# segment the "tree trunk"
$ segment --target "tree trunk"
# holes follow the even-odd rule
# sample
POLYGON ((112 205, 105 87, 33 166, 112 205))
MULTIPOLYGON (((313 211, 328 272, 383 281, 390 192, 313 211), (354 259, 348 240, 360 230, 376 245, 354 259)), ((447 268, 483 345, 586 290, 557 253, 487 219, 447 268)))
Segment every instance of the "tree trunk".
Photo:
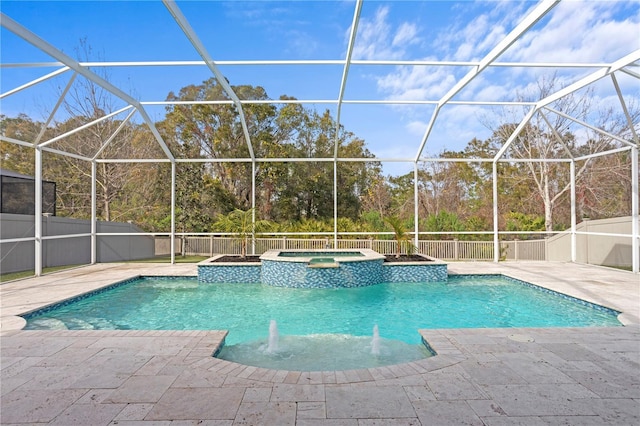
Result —
POLYGON ((545 229, 548 233, 553 231, 553 215, 552 217, 553 209, 553 201, 550 194, 549 181, 547 172, 544 173, 543 180, 544 184, 543 189, 543 194, 541 194, 543 199, 544 207, 545 225, 545 229))

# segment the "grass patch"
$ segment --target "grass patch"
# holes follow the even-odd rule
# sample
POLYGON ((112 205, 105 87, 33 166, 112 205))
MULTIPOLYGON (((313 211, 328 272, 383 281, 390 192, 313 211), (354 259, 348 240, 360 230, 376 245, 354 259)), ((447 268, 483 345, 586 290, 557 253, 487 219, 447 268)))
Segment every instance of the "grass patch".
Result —
MULTIPOLYGON (((24 271, 4 274, 0 274, 0 283, 21 279, 33 277, 35 274, 35 270, 24 271)), ((171 261, 170 256, 160 256, 152 258, 139 260, 135 260, 123 262, 113 262, 116 263, 170 263, 171 261)), ((183 257, 179 255, 175 255, 175 263, 197 263, 202 261, 208 259, 208 256, 187 256, 183 257)), ((62 270, 74 268, 83 265, 67 265, 61 266, 43 268, 42 275, 62 270)))
POLYGON ((606 265, 602 265, 602 266, 614 269, 622 270, 631 272, 632 270, 632 266, 622 266, 606 265))
MULTIPOLYGON (((194 255, 182 257, 181 255, 175 255, 175 263, 198 263, 205 260, 209 258, 208 256, 196 256, 194 255)), ((137 260, 128 261, 124 263, 170 263, 171 261, 170 256, 159 256, 153 258, 137 260)))
MULTIPOLYGON (((35 274, 35 270, 27 270, 29 271, 24 271, 4 274, 0 274, 0 283, 3 282, 11 281, 20 279, 33 277, 35 274)), ((59 266, 43 268, 42 275, 62 270, 74 268, 83 265, 62 265, 64 266, 59 266)))

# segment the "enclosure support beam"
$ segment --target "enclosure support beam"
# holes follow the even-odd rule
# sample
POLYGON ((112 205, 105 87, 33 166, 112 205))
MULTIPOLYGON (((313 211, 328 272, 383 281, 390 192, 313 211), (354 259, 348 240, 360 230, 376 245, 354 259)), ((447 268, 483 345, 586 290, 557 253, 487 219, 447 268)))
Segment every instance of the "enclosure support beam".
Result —
POLYGON ((122 120, 122 121, 118 127, 115 131, 107 140, 102 143, 102 145, 96 153, 93 158, 93 160, 97 159, 108 146, 115 138, 119 133, 129 122, 131 118, 136 112, 135 108, 128 114, 126 118, 122 120))
POLYGON ((16 88, 0 94, 0 99, 7 97, 22 90, 26 89, 39 83, 56 76, 65 72, 69 70, 69 67, 64 67, 59 69, 44 76, 29 82, 23 85, 16 88))
POLYGON ((414 164, 414 233, 415 231, 414 240, 414 244, 416 247, 418 252, 420 252, 419 247, 419 209, 418 202, 419 198, 418 179, 419 175, 418 164, 417 160, 414 164))
POLYGON ((531 108, 525 116, 521 121, 513 132, 505 142, 498 152, 494 158, 494 162, 499 160, 509 148, 510 146, 520 134, 524 129, 529 122, 533 117, 537 109, 531 108))
POLYGON ((170 237, 170 263, 175 265, 175 215, 176 193, 176 165, 175 161, 171 161, 171 214, 170 237))
POLYGON ((608 137, 614 140, 621 142, 627 146, 632 146, 633 144, 627 140, 619 136, 614 135, 599 128, 562 112, 550 107, 551 106, 546 106, 543 108, 558 115, 568 119, 572 121, 590 129, 600 134, 608 137))
POLYGON ((632 271, 636 273, 640 273, 640 252, 639 207, 639 172, 639 158, 638 160, 639 150, 637 146, 631 149, 631 156, 632 192, 632 271))
POLYGON ((616 77, 614 73, 612 73, 611 78, 615 88, 619 101, 624 113, 634 140, 636 144, 640 143, 640 140, 635 128, 632 117, 629 112, 621 90, 616 77))
POLYGON ((354 15, 352 23, 348 46, 339 93, 338 98, 336 116, 336 131, 334 149, 334 158, 338 158, 338 154, 340 130, 341 110, 350 66, 356 38, 357 30, 362 4, 362 0, 357 0, 356 2, 354 15))
MULTIPOLYGON (((583 88, 609 75, 635 61, 640 60, 640 48, 608 66, 601 69, 585 77, 538 101, 516 128, 504 144, 495 157, 496 162, 502 156, 524 128, 529 121, 537 111, 546 107, 561 98, 567 95, 583 88)), ((624 109, 624 102, 621 101, 623 106, 624 109)))
POLYGON ((35 209, 34 216, 35 222, 34 235, 35 239, 34 243, 35 247, 34 260, 34 271, 35 276, 42 276, 42 255, 43 251, 42 242, 42 219, 43 215, 42 206, 42 150, 38 146, 35 149, 35 209))
POLYGON ((25 28, 3 13, 0 12, 0 25, 23 39, 32 45, 56 59, 75 71, 126 102, 132 105, 137 109, 167 157, 172 160, 175 158, 168 148, 151 119, 141 104, 134 98, 104 79, 80 65, 80 63, 67 55, 25 28))
MULTIPOLYGON (((570 186, 571 209, 571 261, 575 263, 577 260, 577 252, 576 229, 576 220, 577 222, 576 213, 576 173, 575 162, 573 159, 570 164, 570 180, 571 188, 570 186)), ((547 259, 549 254, 546 254, 547 259)))
POLYGON ((457 94, 461 91, 475 78, 485 69, 489 66, 505 51, 519 39, 533 26, 540 20, 554 7, 561 1, 559 0, 547 0, 541 2, 507 35, 475 66, 462 78, 439 100, 431 120, 425 132, 416 156, 416 160, 420 158, 434 125, 437 116, 441 108, 445 105, 457 94))
POLYGON ((77 76, 77 72, 74 72, 57 101, 57 102, 51 111, 48 118, 42 126, 40 131, 34 143, 39 144, 46 131, 66 96, 77 76))
POLYGON ((562 138, 562 137, 554 127, 549 121, 546 116, 541 109, 538 112, 545 122, 553 134, 556 139, 561 144, 564 149, 567 156, 573 160, 573 155, 571 151, 567 146, 562 138))
POLYGON ((95 120, 73 129, 72 130, 41 143, 42 146, 46 146, 56 141, 60 140, 85 129, 93 126, 99 123, 117 115, 132 108, 133 106, 129 105, 109 114, 103 116, 95 120))
POLYGON ((256 217, 256 162, 252 160, 252 193, 251 191, 252 197, 251 201, 252 215, 252 245, 251 254, 255 256, 256 242, 256 237, 255 233, 256 231, 255 227, 256 217))
POLYGON ((95 264, 97 261, 97 203, 97 191, 96 187, 97 175, 97 164, 95 160, 91 162, 91 264, 95 264))
POLYGON ((334 206, 333 210, 334 220, 334 233, 333 237, 334 241, 334 249, 337 249, 338 225, 338 202, 337 171, 337 161, 334 160, 333 165, 333 200, 334 206))
POLYGON ((499 227, 498 194, 498 183, 497 162, 493 162, 492 167, 493 200, 493 223, 494 245, 494 262, 499 262, 500 256, 499 233, 498 231, 499 227))
POLYGON ((211 71, 220 85, 232 100, 237 110, 243 132, 251 159, 254 155, 253 147, 244 112, 240 100, 215 62, 206 49, 204 45, 198 37, 186 18, 182 13, 175 2, 171 0, 162 0, 165 6, 192 45, 205 62, 210 71, 211 71))

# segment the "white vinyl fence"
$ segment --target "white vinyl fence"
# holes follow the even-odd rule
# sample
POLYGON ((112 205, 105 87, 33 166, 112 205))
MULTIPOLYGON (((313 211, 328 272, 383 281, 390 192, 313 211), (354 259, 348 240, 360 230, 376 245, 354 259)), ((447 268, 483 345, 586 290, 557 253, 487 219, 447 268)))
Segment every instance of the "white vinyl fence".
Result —
MULTIPOLYGON (((418 252, 441 260, 490 261, 494 260, 493 241, 428 240, 423 240, 419 242, 418 252)), ((176 239, 175 253, 189 255, 212 256, 216 254, 240 254, 241 246, 239 240, 229 237, 199 236, 189 236, 176 239)), ((330 238, 308 239, 280 237, 272 238, 256 238, 253 244, 250 240, 247 245, 249 254, 260 255, 271 249, 296 249, 300 250, 323 249, 334 249, 334 241, 330 238)), ((535 261, 546 260, 546 240, 501 241, 501 260, 528 260, 535 261)), ((372 249, 383 254, 393 254, 396 250, 396 242, 392 240, 354 239, 338 239, 336 249, 372 249)), ((169 254, 169 237, 156 237, 156 255, 169 254)))

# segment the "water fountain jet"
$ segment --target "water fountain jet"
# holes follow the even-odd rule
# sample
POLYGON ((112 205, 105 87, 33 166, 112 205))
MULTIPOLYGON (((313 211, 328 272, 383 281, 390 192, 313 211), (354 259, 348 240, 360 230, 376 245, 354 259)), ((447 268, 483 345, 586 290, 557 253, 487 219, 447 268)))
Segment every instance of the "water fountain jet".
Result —
POLYGON ((373 328, 373 336, 371 344, 371 354, 376 355, 380 355, 380 339, 378 326, 376 323, 373 328))
POLYGON ((277 324, 275 320, 270 320, 269 330, 268 345, 266 351, 268 353, 274 353, 278 350, 279 336, 278 330, 277 328, 277 324))

